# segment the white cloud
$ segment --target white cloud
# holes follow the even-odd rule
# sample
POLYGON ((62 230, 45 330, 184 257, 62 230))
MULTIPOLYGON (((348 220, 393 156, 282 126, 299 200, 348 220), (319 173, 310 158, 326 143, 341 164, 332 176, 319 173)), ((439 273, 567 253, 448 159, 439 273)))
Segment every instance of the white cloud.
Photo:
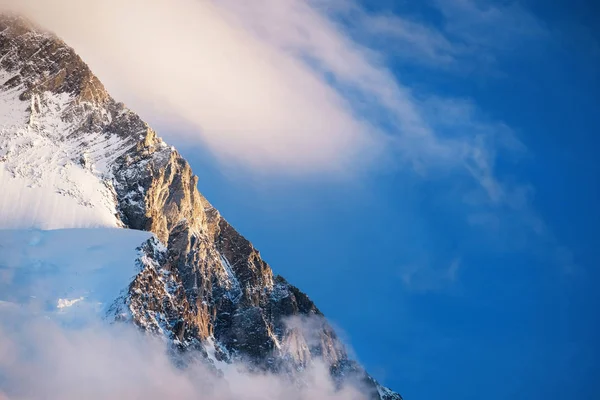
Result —
POLYGON ((131 327, 118 324, 110 326, 98 323, 78 329, 68 329, 47 319, 23 317, 22 308, 11 311, 4 308, 0 310, 3 322, 0 332, 0 397, 13 400, 28 399, 105 399, 109 398, 128 399, 150 399, 250 400, 311 399, 334 400, 366 400, 366 396, 356 389, 348 386, 338 390, 329 376, 329 371, 324 365, 316 363, 298 377, 308 385, 301 387, 289 382, 286 377, 272 374, 251 374, 241 365, 233 366, 226 372, 226 380, 220 379, 206 366, 199 362, 193 362, 185 368, 175 366, 164 343, 131 327))
MULTIPOLYGON (((233 7, 221 2, 186 0, 125 1, 25 0, 21 5, 29 6, 29 13, 36 20, 55 31, 79 52, 117 98, 122 99, 148 119, 157 121, 156 112, 168 122, 161 126, 168 133, 178 132, 183 124, 191 126, 195 133, 191 140, 201 139, 223 162, 239 164, 261 170, 273 169, 286 172, 338 172, 353 168, 353 163, 366 164, 383 149, 384 137, 363 120, 354 116, 349 103, 315 71, 303 61, 304 56, 278 46, 273 36, 268 40, 252 33, 235 19, 233 7)), ((328 27, 328 21, 303 3, 285 1, 285 6, 276 7, 276 1, 262 6, 275 10, 264 23, 271 27, 280 16, 274 12, 280 7, 283 17, 296 10, 302 12, 299 19, 289 19, 293 24, 280 35, 288 41, 301 38, 292 34, 300 25, 309 32, 327 31, 325 39, 338 40, 342 35, 328 27)), ((357 76, 351 60, 344 60, 356 50, 345 47, 334 49, 323 43, 311 51, 318 55, 332 50, 338 68, 345 67, 349 76, 357 76)), ((364 64, 365 60, 358 54, 354 54, 355 59, 364 64)))

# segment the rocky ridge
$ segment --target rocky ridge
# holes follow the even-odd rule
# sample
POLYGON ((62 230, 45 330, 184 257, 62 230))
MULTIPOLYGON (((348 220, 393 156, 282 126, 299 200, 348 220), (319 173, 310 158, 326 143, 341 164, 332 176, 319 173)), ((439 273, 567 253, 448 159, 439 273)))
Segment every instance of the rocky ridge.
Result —
MULTIPOLYGON (((198 180, 187 163, 175 149, 165 144, 140 117, 112 98, 101 83, 74 51, 54 35, 43 31, 18 17, 4 16, 0 18, 0 71, 5 82, 0 82, 0 92, 13 93, 27 106, 28 120, 24 122, 27 130, 69 149, 64 155, 64 163, 76 166, 103 184, 103 203, 113 214, 117 225, 152 232, 156 237, 141 247, 140 272, 125 293, 111 308, 111 318, 131 321, 144 329, 168 337, 179 351, 197 350, 210 363, 242 361, 256 369, 292 375, 316 360, 323 360, 339 384, 360 381, 374 399, 391 400, 402 399, 399 395, 380 385, 349 357, 344 347, 320 311, 305 294, 274 273, 251 243, 238 233, 198 191, 198 180), (306 321, 310 321, 311 329, 305 329, 306 321)), ((36 145, 35 141, 25 146, 8 145, 15 159, 36 145)), ((88 207, 100 207, 79 194, 67 192, 63 195, 73 197, 88 207)), ((0 147, 0 164, 7 161, 11 154, 0 147)))

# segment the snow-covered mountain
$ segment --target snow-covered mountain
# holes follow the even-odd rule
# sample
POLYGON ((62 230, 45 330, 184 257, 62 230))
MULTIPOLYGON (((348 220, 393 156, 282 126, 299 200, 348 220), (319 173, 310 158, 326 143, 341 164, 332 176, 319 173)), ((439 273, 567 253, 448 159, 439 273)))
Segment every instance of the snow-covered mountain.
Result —
MULTIPOLYGON (((62 228, 119 227, 152 232, 152 236, 141 246, 135 274, 106 310, 105 318, 116 321, 129 321, 141 328, 165 338, 182 354, 194 352, 216 369, 241 361, 253 371, 263 371, 293 377, 314 363, 324 362, 334 380, 340 387, 359 383, 370 399, 399 400, 399 395, 381 386, 348 356, 346 349, 320 311, 306 295, 273 272, 252 244, 237 232, 197 190, 198 181, 187 162, 135 114, 113 99, 83 61, 61 40, 18 17, 2 16, 0 25, 0 228, 62 228)), ((63 298, 62 306, 70 305, 82 296, 63 298)))

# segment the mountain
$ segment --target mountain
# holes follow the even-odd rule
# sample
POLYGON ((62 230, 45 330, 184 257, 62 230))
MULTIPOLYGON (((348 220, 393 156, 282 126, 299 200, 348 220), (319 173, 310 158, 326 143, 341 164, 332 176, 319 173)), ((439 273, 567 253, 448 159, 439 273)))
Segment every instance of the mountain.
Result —
POLYGON ((358 381, 372 399, 397 400, 400 396, 379 384, 356 362, 351 359, 335 332, 315 305, 304 293, 274 273, 251 243, 236 231, 198 191, 198 180, 187 163, 173 147, 169 146, 137 115, 113 99, 79 56, 60 39, 16 16, 1 16, 0 21, 0 183, 4 193, 0 198, 0 225, 4 228, 42 227, 48 228, 123 227, 155 234, 140 247, 139 271, 125 292, 114 300, 105 317, 115 321, 130 321, 144 330, 167 338, 180 355, 196 351, 210 366, 241 361, 255 371, 267 371, 292 377, 318 359, 325 362, 333 378, 340 386, 358 381))

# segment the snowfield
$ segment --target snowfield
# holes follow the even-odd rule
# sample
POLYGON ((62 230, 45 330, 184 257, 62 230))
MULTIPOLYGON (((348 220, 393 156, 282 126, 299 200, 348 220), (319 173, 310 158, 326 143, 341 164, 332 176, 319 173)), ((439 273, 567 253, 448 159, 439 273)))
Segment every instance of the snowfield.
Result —
MULTIPOLYGON (((97 227, 119 227, 109 168, 111 163, 133 145, 114 135, 103 134, 99 132, 76 132, 81 126, 86 117, 85 113, 74 113, 74 120, 67 122, 64 117, 74 107, 71 96, 65 94, 57 95, 49 92, 33 95, 30 101, 19 100, 20 88, 0 91, 0 229, 36 228, 47 229, 97 227)), ((0 83, 11 77, 5 72, 0 72, 0 83)), ((109 115, 104 113, 105 118, 110 119, 109 115)))

